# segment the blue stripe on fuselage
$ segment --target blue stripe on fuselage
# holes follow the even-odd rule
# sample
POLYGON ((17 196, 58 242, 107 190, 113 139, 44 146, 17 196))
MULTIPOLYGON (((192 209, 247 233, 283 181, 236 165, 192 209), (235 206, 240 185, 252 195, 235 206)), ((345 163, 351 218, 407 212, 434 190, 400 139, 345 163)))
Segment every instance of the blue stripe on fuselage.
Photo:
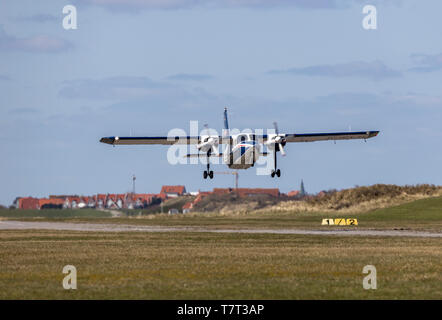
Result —
POLYGON ((241 153, 240 151, 240 154, 242 157, 246 151, 246 147, 245 146, 241 146, 240 149, 241 153))
MULTIPOLYGON (((255 141, 245 141, 236 145, 235 148, 238 152, 239 150, 239 158, 243 158, 249 149, 253 148, 256 144, 255 141)), ((241 161, 242 163, 242 160, 241 161)))

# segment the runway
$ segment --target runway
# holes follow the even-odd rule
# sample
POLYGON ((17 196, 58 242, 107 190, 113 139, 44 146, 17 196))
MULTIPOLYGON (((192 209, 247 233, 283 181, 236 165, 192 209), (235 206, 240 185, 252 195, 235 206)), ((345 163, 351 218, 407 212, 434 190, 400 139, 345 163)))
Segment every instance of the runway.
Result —
POLYGON ((319 230, 297 229, 264 229, 260 228, 256 229, 218 229, 199 227, 177 227, 149 226, 114 224, 75 223, 65 222, 46 222, 24 221, 11 221, 5 220, 0 222, 0 230, 59 230, 74 231, 97 232, 174 232, 229 233, 260 234, 281 234, 304 235, 337 236, 379 236, 410 237, 441 238, 442 233, 434 232, 429 232, 402 230, 338 230, 319 230))

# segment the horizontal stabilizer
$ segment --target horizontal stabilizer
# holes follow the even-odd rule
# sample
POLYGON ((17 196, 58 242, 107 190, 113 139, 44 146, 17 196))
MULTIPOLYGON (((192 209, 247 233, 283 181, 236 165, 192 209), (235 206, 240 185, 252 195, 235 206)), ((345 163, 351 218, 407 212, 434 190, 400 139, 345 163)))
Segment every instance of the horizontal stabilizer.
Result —
MULTIPOLYGON (((203 153, 199 153, 201 154, 188 154, 183 157, 185 158, 207 158, 207 154, 203 153)), ((219 154, 210 154, 210 157, 222 157, 222 153, 217 153, 219 154)))

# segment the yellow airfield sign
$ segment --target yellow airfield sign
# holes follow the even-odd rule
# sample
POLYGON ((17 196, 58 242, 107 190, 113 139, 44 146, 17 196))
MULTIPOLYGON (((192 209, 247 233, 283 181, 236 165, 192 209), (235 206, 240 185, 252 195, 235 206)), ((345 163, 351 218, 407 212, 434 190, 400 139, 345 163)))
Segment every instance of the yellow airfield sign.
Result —
POLYGON ((358 223, 357 219, 353 218, 328 218, 326 219, 322 219, 322 224, 320 225, 328 225, 345 226, 358 225, 358 223))

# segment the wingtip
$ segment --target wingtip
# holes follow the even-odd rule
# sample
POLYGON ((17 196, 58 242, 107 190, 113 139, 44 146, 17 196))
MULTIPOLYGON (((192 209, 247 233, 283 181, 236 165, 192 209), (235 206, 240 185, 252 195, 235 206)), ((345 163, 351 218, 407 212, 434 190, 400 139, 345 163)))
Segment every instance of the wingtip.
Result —
POLYGON ((113 144, 115 139, 112 137, 103 137, 99 140, 101 143, 112 144, 113 144))

